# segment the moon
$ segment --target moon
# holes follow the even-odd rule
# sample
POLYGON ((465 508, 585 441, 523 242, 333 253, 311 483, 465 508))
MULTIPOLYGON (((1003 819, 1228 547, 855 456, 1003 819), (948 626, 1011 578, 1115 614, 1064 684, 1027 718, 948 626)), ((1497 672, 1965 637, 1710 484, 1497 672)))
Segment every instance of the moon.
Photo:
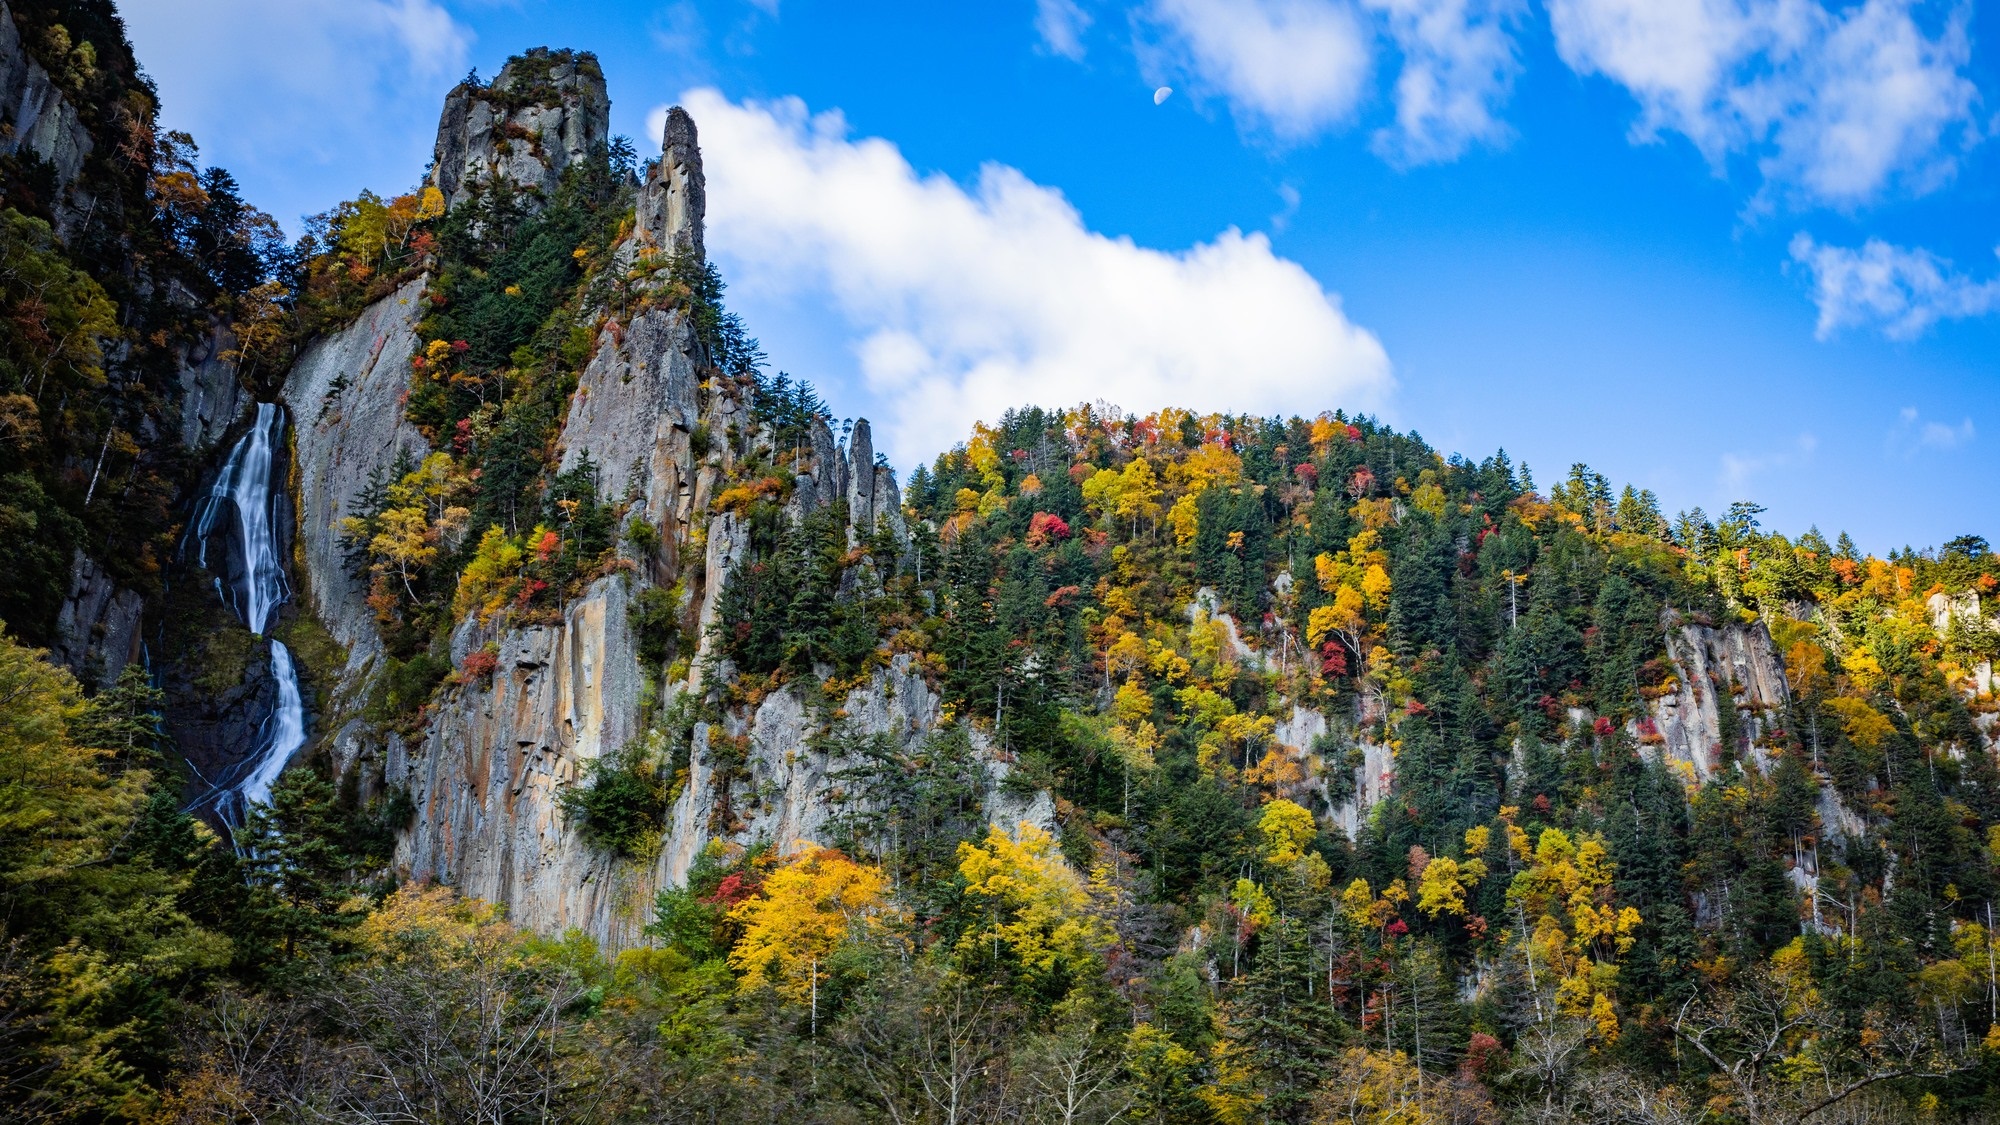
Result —
POLYGON ((1154 91, 1153 96, 1153 101, 1156 106, 1164 103, 1173 93, 1173 89, 1168 86, 1161 86, 1154 91))

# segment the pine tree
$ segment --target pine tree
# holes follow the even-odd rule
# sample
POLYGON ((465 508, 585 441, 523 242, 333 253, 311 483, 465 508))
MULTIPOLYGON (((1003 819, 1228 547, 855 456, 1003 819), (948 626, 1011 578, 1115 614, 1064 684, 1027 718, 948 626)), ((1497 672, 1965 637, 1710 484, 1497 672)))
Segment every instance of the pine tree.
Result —
POLYGON ((335 788, 312 769, 301 768, 286 772, 272 791, 269 804, 253 806, 237 840, 257 928, 272 934, 273 943, 286 959, 335 946, 341 928, 352 919, 346 906, 354 875, 352 859, 339 845, 344 830, 337 813, 335 788))
POLYGON ((1306 1121, 1319 1071, 1334 1058, 1344 1037, 1341 1022, 1326 996, 1305 925, 1294 917, 1280 916, 1258 935, 1258 947, 1248 973, 1231 983, 1227 1003, 1229 1033, 1247 1051, 1261 1078, 1259 1085, 1269 1120, 1284 1122, 1306 1121))

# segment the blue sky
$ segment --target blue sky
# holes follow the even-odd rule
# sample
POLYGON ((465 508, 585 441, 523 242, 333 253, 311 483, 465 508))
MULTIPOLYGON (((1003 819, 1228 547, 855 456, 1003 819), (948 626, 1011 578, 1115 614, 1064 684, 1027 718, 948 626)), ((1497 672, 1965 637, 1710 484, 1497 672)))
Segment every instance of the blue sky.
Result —
POLYGON ((596 51, 611 83, 614 130, 655 152, 659 110, 681 100, 695 110, 711 175, 711 250, 732 283, 731 300, 781 368, 818 383, 839 415, 866 415, 904 473, 1007 403, 1108 399, 1134 411, 1166 405, 1304 413, 1360 407, 1474 458, 1504 446, 1549 485, 1575 460, 1658 493, 1668 510, 1751 498, 1768 505, 1767 526, 1847 531, 1875 551, 1978 532, 2000 540, 1994 468, 2000 409, 2000 15, 1972 4, 1790 0, 1020 0, 1014 3, 833 5, 796 0, 578 4, 539 0, 130 0, 126 19, 170 125, 187 130, 286 226, 357 192, 406 190, 423 173, 443 92, 472 65, 490 77, 508 54, 541 43, 596 51))

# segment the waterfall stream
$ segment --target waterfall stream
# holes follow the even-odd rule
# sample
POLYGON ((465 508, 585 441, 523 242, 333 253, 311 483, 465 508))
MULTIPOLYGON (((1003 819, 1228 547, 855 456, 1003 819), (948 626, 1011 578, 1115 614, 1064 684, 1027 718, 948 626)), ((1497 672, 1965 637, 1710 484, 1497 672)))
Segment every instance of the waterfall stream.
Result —
MULTIPOLYGON (((253 633, 262 636, 274 609, 289 597, 271 496, 275 449, 283 431, 283 415, 275 403, 259 403, 254 424, 232 449, 216 481, 198 511, 194 533, 200 545, 198 561, 207 569, 210 536, 227 529, 232 556, 224 561, 215 583, 222 599, 253 633), (233 526, 221 523, 233 515, 233 526)), ((229 769, 195 805, 210 807, 232 828, 242 825, 251 805, 266 803, 276 780, 305 740, 303 703, 294 663, 287 647, 275 639, 270 642, 271 672, 277 688, 276 705, 259 727, 260 746, 229 769)))
POLYGON ((217 576, 218 593, 253 633, 262 635, 269 612, 289 596, 271 510, 270 480, 274 458, 273 450, 282 433, 283 416, 275 403, 258 403, 255 424, 232 449, 216 481, 198 511, 194 533, 199 544, 199 564, 209 568, 208 547, 219 521, 234 513, 233 540, 240 554, 228 561, 227 578, 217 576))

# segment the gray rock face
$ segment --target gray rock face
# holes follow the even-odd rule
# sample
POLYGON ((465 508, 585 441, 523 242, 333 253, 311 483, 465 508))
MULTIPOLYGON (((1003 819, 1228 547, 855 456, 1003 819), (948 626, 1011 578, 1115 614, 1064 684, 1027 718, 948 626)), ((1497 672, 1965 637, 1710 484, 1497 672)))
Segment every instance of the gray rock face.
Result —
MULTIPOLYGON (((1942 592, 1933 593, 1927 600, 1927 608, 1932 618, 1933 627, 1940 640, 1949 640, 1954 629, 2000 631, 2000 618, 1989 618, 1982 613, 1981 597, 1977 591, 1966 591, 1956 595, 1948 595, 1942 592)), ((1993 692, 1994 679, 1991 661, 1980 661, 1968 670, 1967 678, 1959 686, 1966 695, 1972 698, 1993 692)), ((1992 747, 2000 733, 2000 715, 1988 712, 1975 714, 1974 721, 1988 747, 1992 747)))
POLYGON ((397 863, 411 878, 445 881, 466 894, 506 904, 515 922, 549 933, 580 926, 613 949, 635 944, 651 894, 642 875, 589 848, 563 821, 558 797, 589 761, 626 744, 637 732, 641 678, 625 614, 630 601, 626 578, 616 575, 601 580, 567 610, 561 625, 511 629, 499 638, 499 664, 489 684, 454 688, 438 705, 420 746, 390 762, 389 784, 407 787, 417 807, 416 823, 399 841, 397 863))
POLYGON ((702 577, 703 596, 699 605, 697 623, 699 639, 690 690, 703 690, 707 670, 714 658, 714 631, 721 594, 729 577, 741 563, 748 546, 748 529, 742 526, 735 513, 725 511, 714 516, 708 521, 702 577))
MULTIPOLYGON (((642 680, 625 615, 631 594, 624 576, 602 578, 556 625, 509 630, 498 641, 499 665, 489 684, 456 688, 439 705, 420 747, 401 757, 391 752, 388 782, 407 787, 417 806, 416 824, 400 840, 397 861, 404 876, 448 882, 464 893, 507 904, 515 921, 545 933, 580 928, 612 951, 638 944, 658 890, 684 881, 693 861, 711 841, 770 842, 782 851, 825 840, 833 812, 833 776, 853 763, 813 747, 827 720, 814 715, 794 685, 766 697, 753 713, 695 727, 690 765, 659 855, 649 866, 617 861, 591 850, 563 818, 559 794, 579 778, 590 761, 637 738, 642 680), (748 743, 741 774, 722 781, 714 765, 713 741, 722 736, 748 743)), ((941 701, 904 656, 845 698, 841 730, 854 736, 890 735, 907 747, 938 729, 941 701)), ((1047 794, 1015 800, 1000 789, 1008 767, 989 752, 988 819, 1009 829, 1025 821, 1053 832, 1056 812, 1047 794)))
POLYGON ((654 308, 640 314, 623 331, 608 325, 599 339, 598 349, 582 375, 564 427, 562 468, 567 472, 587 456, 598 466, 600 491, 610 499, 634 501, 633 513, 660 527, 666 540, 692 515, 694 467, 690 436, 700 422, 693 334, 681 311, 654 308))
MULTIPOLYGON (((1679 763, 1690 780, 1706 779, 1713 770, 1714 752, 1721 740, 1719 702, 1726 698, 1739 712, 1745 733, 1753 740, 1789 698, 1785 672, 1764 623, 1706 626, 1670 615, 1663 620, 1669 656, 1675 662, 1678 683, 1673 691, 1653 702, 1650 732, 1636 725, 1631 732, 1671 763, 1679 763)), ((1391 793, 1395 779, 1394 750, 1363 738, 1356 741, 1364 761, 1353 770, 1354 794, 1334 807, 1333 820, 1353 839, 1371 810, 1391 793)), ((1328 718, 1316 710, 1296 706, 1289 717, 1275 726, 1273 741, 1302 753, 1331 728, 1328 718)), ((1821 790, 1821 816, 1829 831, 1859 833, 1859 821, 1828 787, 1821 790)), ((1358 707, 1353 729, 1359 730, 1380 717, 1379 702, 1364 696, 1358 707)), ((1769 767, 1761 750, 1752 747, 1749 757, 1758 768, 1769 767)), ((1203 590, 1189 609, 1190 615, 1202 607, 1203 590)), ((1571 721, 1585 723, 1590 716, 1576 711, 1571 721)))
POLYGON ((418 460, 429 450, 423 436, 403 418, 402 400, 408 385, 409 361, 416 348, 423 279, 414 280, 370 307, 352 325, 312 344, 290 373, 281 394, 291 416, 298 470, 298 595, 349 653, 348 679, 359 675, 381 648, 363 582, 349 573, 337 528, 373 472, 386 471, 403 452, 418 460))
MULTIPOLYGON (((1675 689, 1653 702, 1652 719, 1658 735, 1658 750, 1668 762, 1681 764, 1698 781, 1711 775, 1721 738, 1719 707, 1726 701, 1741 714, 1746 732, 1753 741, 1766 723, 1765 714, 1783 707, 1790 697, 1784 667, 1775 650, 1768 630, 1762 622, 1710 626, 1682 620, 1670 613, 1664 621, 1668 652, 1677 669, 1675 689)), ((1760 769, 1768 766, 1762 751, 1752 747, 1751 758, 1760 769)))
POLYGON ((637 225, 647 243, 664 251, 692 252, 696 257, 704 257, 705 183, 695 124, 683 108, 670 107, 663 133, 662 159, 652 166, 636 206, 637 225))
POLYGON ((866 419, 858 419, 850 436, 848 448, 848 459, 842 470, 851 527, 863 534, 872 532, 874 525, 875 454, 873 450, 871 427, 866 419))
POLYGON ((66 233, 70 209, 66 191, 76 180, 94 144, 75 110, 44 68, 26 51, 7 5, 0 0, 0 125, 0 154, 29 153, 47 163, 53 169, 61 198, 52 202, 59 234, 66 233))
MULTIPOLYGON (((793 684, 768 695, 747 722, 734 716, 717 729, 698 724, 688 776, 673 810, 669 834, 653 878, 659 887, 683 883, 694 860, 711 841, 770 842, 783 854, 808 843, 827 843, 835 809, 835 776, 859 763, 813 746, 826 721, 813 715, 793 684), (711 765, 710 743, 719 736, 748 740, 746 776, 722 785, 711 765)), ((842 734, 863 737, 888 735, 907 751, 940 728, 941 701, 906 655, 900 655, 843 699, 836 722, 842 734)), ((1024 799, 1009 796, 1001 785, 1011 767, 976 730, 972 746, 985 756, 989 782, 982 801, 987 821, 1012 831, 1024 822, 1055 833, 1055 803, 1045 791, 1024 799)))
POLYGON ((179 357, 178 379, 181 390, 181 442, 190 452, 201 453, 220 441, 241 413, 248 398, 238 380, 237 364, 222 358, 236 344, 226 325, 216 321, 207 335, 187 348, 179 357))
POLYGON ((808 458, 798 477, 797 494, 803 512, 838 502, 842 493, 843 459, 825 420, 814 420, 807 450, 808 458))
POLYGON ((139 659, 143 602, 138 593, 118 588, 103 568, 79 550, 73 558, 69 592, 58 613, 56 642, 50 655, 82 679, 103 686, 113 683, 127 664, 139 659))
POLYGON ((462 83, 449 91, 441 114, 430 183, 441 191, 449 208, 466 201, 480 185, 503 181, 546 197, 553 195, 565 169, 607 140, 609 102, 602 73, 594 54, 536 48, 509 62, 490 85, 482 87, 462 83))
POLYGON ((893 470, 886 465, 876 465, 873 470, 875 478, 870 530, 875 526, 875 521, 886 521, 893 535, 900 541, 907 541, 908 533, 900 491, 893 470))
MULTIPOLYGON (((1314 742, 1333 730, 1328 718, 1318 710, 1295 705, 1289 715, 1274 726, 1273 741, 1291 750, 1307 763, 1309 776, 1317 774, 1323 778, 1338 770, 1351 772, 1352 792, 1338 803, 1330 802, 1333 820, 1351 840, 1357 838, 1361 827, 1375 806, 1389 795, 1395 777, 1393 753, 1391 747, 1356 736, 1352 742, 1362 750, 1363 763, 1351 768, 1342 763, 1319 760, 1312 752, 1314 742)), ((1350 731, 1358 731, 1361 727, 1366 701, 1360 700, 1350 731)), ((1320 783, 1320 793, 1326 796, 1328 789, 1323 779, 1320 783)))

